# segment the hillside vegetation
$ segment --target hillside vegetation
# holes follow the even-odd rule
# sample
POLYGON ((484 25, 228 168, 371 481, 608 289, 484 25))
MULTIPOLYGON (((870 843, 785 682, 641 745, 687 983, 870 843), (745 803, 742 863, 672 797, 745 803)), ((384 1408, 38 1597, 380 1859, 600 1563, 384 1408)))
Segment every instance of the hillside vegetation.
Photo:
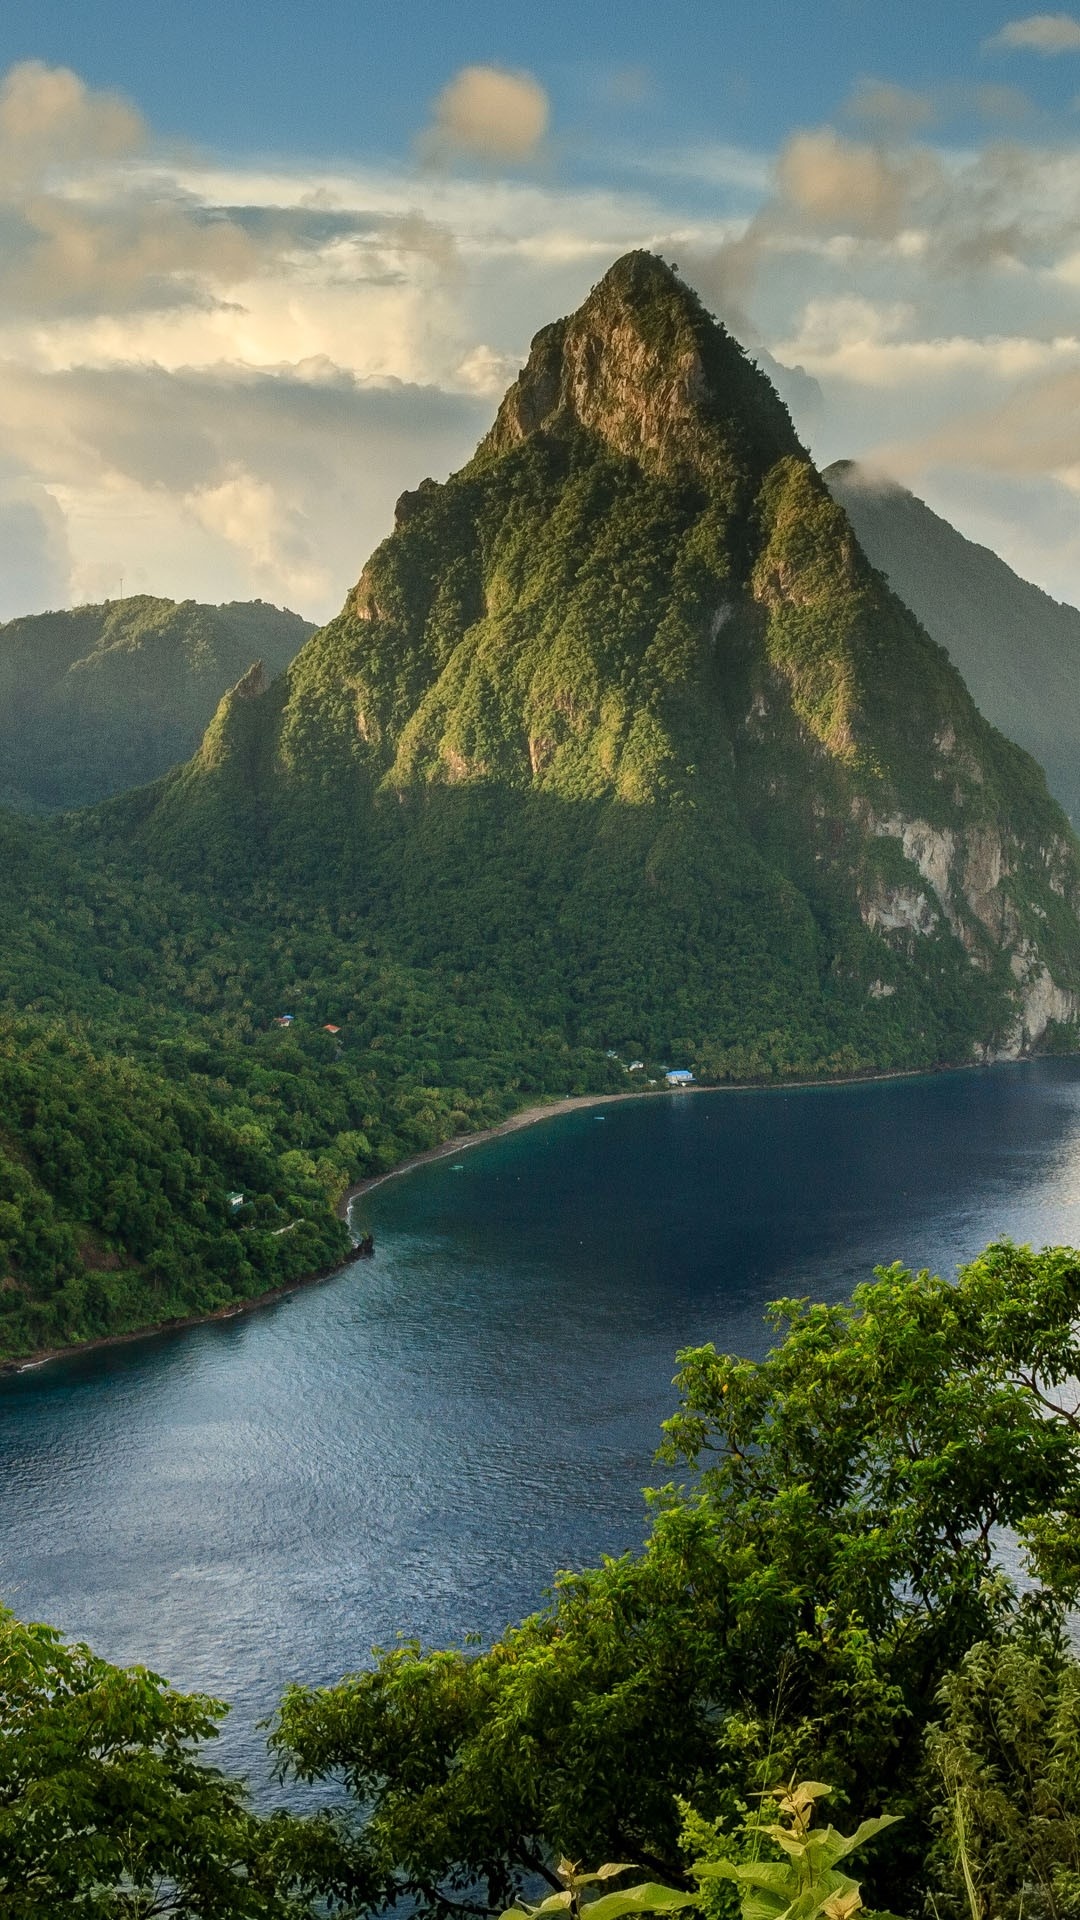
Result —
POLYGON ((906 489, 866 473, 853 462, 841 461, 828 468, 823 476, 834 498, 843 506, 867 555, 936 641, 944 645, 984 715, 1043 764, 1050 789, 1076 826, 1080 824, 1080 613, 1021 578, 992 551, 967 539, 906 489))
POLYGON ((258 659, 274 675, 289 663, 314 628, 298 616, 260 601, 214 606, 137 595, 118 601, 14 619, 0 626, 0 803, 29 811, 83 806, 154 779, 193 753, 223 693, 258 659))
POLYGON ((623 1061, 685 1066, 714 1083, 940 1066, 1074 1044, 1080 992, 1078 847, 1036 764, 984 720, 947 657, 871 567, 765 378, 661 261, 636 253, 617 263, 574 316, 544 329, 474 458, 443 486, 427 481, 399 501, 396 530, 370 559, 343 610, 274 681, 253 668, 224 696, 192 761, 156 784, 50 823, 6 820, 0 929, 0 1352, 18 1353, 226 1304, 333 1261, 347 1241, 331 1207, 350 1182, 534 1098, 628 1087, 623 1061))

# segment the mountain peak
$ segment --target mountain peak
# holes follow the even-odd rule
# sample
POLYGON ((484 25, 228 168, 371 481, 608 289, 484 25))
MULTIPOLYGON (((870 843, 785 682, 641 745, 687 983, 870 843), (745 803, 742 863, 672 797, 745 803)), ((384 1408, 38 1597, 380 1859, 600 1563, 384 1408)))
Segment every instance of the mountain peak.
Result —
POLYGON ((822 476, 828 487, 838 496, 845 495, 840 504, 846 504, 846 491, 872 496, 916 498, 901 483, 883 470, 850 458, 844 458, 834 462, 823 470, 822 476))
POLYGON ((536 432, 559 433, 577 426, 597 434, 615 450, 659 471, 715 479, 748 464, 759 479, 780 457, 803 453, 788 412, 768 380, 671 267, 655 254, 637 249, 616 261, 573 315, 544 327, 534 338, 526 366, 504 398, 495 424, 479 449, 480 457, 502 454, 536 432))
POLYGON ((588 296, 590 301, 608 297, 645 304, 657 297, 681 298, 695 307, 701 306, 699 300, 679 277, 676 269, 656 254, 646 249, 634 249, 616 260, 588 296))

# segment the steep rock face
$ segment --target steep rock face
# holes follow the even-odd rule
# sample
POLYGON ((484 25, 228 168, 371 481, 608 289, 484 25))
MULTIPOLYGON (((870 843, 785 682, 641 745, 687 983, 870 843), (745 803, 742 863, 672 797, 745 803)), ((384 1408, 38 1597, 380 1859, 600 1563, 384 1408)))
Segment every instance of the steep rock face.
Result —
POLYGON ((812 465, 771 385, 663 263, 638 253, 618 262, 572 318, 543 329, 473 461, 443 486, 427 481, 400 500, 395 531, 370 559, 342 614, 308 644, 281 682, 216 728, 213 749, 162 793, 150 832, 174 856, 205 858, 217 792, 233 796, 279 880, 301 888, 331 859, 345 869, 391 948, 454 969, 481 966, 599 1043, 652 1039, 720 1074, 931 1062, 1032 1044, 1050 1021, 1071 1020, 1080 980, 1077 847, 1036 766, 984 721, 948 659, 867 562, 846 516, 812 465))
MULTIPOLYGON (((1024 854, 1015 842, 1009 846, 995 828, 983 824, 966 830, 933 827, 928 821, 895 815, 882 819, 869 815, 866 823, 871 833, 900 842, 905 858, 927 884, 921 891, 901 885, 883 889, 859 902, 864 922, 889 934, 903 930, 930 936, 943 919, 977 968, 989 970, 996 949, 1008 952, 1011 973, 1017 984, 1016 1012, 1001 1046, 984 1050, 986 1058, 1015 1058, 1039 1041, 1050 1024, 1074 1023, 1080 1015, 1080 995, 1059 987, 1039 957, 1038 948, 1024 934, 1009 883, 1024 854)), ((1058 838, 1040 846, 1048 888, 1076 911, 1077 901, 1072 851, 1067 841, 1058 838)))
POLYGON ((636 252, 619 261, 574 316, 541 329, 533 341, 527 365, 502 402, 494 427, 478 449, 478 458, 506 453, 534 434, 581 427, 617 453, 655 472, 741 482, 752 489, 779 454, 803 454, 786 408, 731 338, 690 300, 671 300, 672 275, 655 256, 636 252))

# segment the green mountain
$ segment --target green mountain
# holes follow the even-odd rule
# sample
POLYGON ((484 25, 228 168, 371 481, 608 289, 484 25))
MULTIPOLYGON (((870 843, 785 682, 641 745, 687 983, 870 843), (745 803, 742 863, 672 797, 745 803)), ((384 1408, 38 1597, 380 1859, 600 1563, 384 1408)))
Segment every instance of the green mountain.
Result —
POLYGON ((865 552, 935 640, 945 646, 984 715, 1042 763, 1050 789, 1076 826, 1080 826, 1080 612, 1019 577, 992 551, 967 539, 906 489, 868 473, 852 461, 840 461, 828 468, 823 476, 833 496, 845 510, 865 552))
POLYGON ((768 381, 666 265, 639 252, 617 263, 573 317, 544 328, 472 462, 443 486, 427 481, 399 501, 396 530, 371 559, 343 609, 271 687, 246 682, 223 702, 197 758, 165 786, 144 831, 165 861, 228 866, 238 841, 281 882, 298 888, 331 867, 401 956, 492 973, 589 1042, 688 1054, 712 1075, 907 1063, 1021 1049, 1076 1013, 1080 941, 1075 844, 1035 765, 984 722, 951 663, 868 563, 768 381))
POLYGON ((297 615, 260 602, 210 606, 135 595, 122 601, 15 619, 0 626, 0 803, 31 810, 82 806, 156 778, 194 752, 223 692, 259 657, 273 674, 287 665, 314 628, 297 615))
POLYGON ((338 1258, 346 1237, 331 1208, 349 1182, 539 1097, 626 1089, 631 1058, 720 1083, 963 1063, 1075 1042, 1080 1004, 1080 851, 1035 762, 982 718, 950 660, 870 565, 767 380, 666 265, 642 252, 617 262, 574 316, 544 329, 475 457, 443 486, 427 480, 399 501, 396 529, 371 558, 344 607, 275 680, 253 667, 224 695, 194 759, 152 786, 46 822, 0 822, 0 1353, 68 1341, 230 1304, 338 1258))

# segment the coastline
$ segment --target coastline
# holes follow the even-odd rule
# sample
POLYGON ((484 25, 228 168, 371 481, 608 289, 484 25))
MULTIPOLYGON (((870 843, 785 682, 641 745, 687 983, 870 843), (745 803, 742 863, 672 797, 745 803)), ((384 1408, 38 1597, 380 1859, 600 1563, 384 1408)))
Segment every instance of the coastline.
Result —
POLYGON ((337 1216, 348 1223, 352 1202, 368 1192, 423 1165, 429 1164, 557 1115, 606 1104, 704 1094, 740 1094, 793 1091, 832 1086, 844 1086, 917 1077, 928 1072, 956 1072, 970 1070, 966 1065, 937 1069, 899 1069, 889 1072, 870 1072, 810 1080, 687 1085, 672 1087, 635 1088, 613 1093, 570 1095, 522 1108, 493 1127, 457 1137, 409 1157, 381 1174, 370 1176, 350 1187, 336 1206, 337 1216))
MULTIPOLYGON (((366 1193, 421 1166, 444 1159, 558 1115, 613 1103, 710 1094, 777 1093, 895 1081, 932 1075, 985 1070, 972 1062, 950 1066, 876 1071, 795 1081, 753 1082, 632 1089, 613 1093, 571 1095, 525 1106, 490 1128, 453 1138, 403 1160, 385 1172, 365 1178, 348 1188, 335 1207, 336 1216, 349 1224, 352 1204, 366 1193)), ((339 1275, 350 1263, 348 1258, 336 1265, 300 1277, 261 1294, 211 1310, 60 1347, 46 1349, 0 1362, 0 1378, 32 1372, 49 1363, 244 1316, 339 1275)))
POLYGON ((361 1180, 348 1189, 336 1206, 337 1216, 347 1222, 353 1202, 362 1195, 425 1164, 429 1164, 557 1115, 617 1101, 638 1100, 677 1093, 717 1092, 734 1089, 695 1085, 691 1087, 643 1089, 616 1093, 567 1096, 547 1102, 540 1102, 521 1109, 494 1126, 468 1134, 455 1136, 445 1142, 407 1158, 385 1172, 361 1180))

